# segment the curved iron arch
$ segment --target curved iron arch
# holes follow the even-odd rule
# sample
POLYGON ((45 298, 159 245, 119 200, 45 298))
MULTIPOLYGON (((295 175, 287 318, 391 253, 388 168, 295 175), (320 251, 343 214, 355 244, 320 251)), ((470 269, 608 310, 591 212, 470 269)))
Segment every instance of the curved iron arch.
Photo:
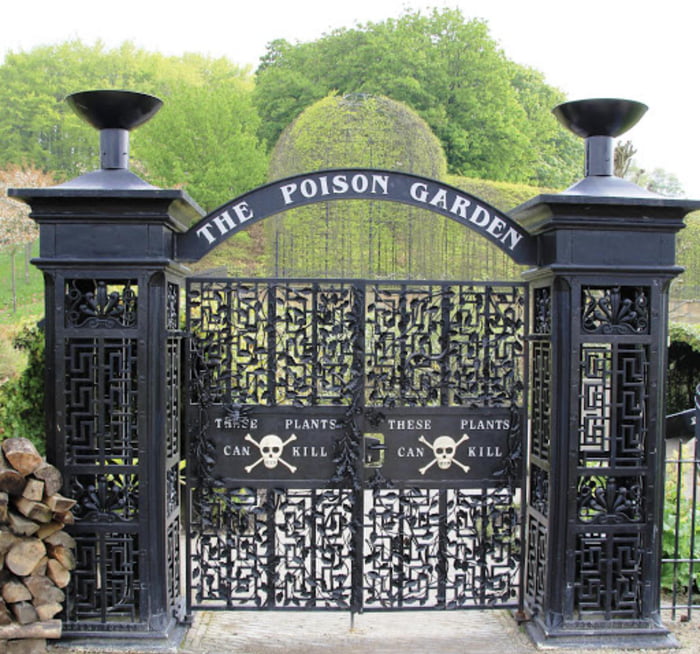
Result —
POLYGON ((535 239, 521 226, 507 215, 480 199, 456 188, 433 179, 407 173, 377 169, 352 168, 314 171, 271 182, 241 195, 216 209, 204 217, 186 232, 178 235, 176 245, 177 259, 184 261, 197 261, 222 242, 239 231, 260 220, 293 208, 330 200, 367 199, 396 202, 416 206, 448 217, 479 233, 493 243, 519 264, 535 264, 535 239))

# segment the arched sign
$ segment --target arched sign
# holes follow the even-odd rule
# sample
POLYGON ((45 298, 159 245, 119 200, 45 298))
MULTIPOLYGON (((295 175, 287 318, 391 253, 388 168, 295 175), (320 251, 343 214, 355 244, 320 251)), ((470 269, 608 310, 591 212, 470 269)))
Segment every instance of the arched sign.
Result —
POLYGON ((492 242, 519 264, 535 264, 535 243, 533 237, 514 220, 482 200, 456 188, 435 180, 401 172, 371 169, 339 169, 313 172, 276 181, 241 195, 208 214, 186 232, 177 237, 177 259, 185 261, 196 261, 237 232, 262 219, 287 210, 319 202, 334 200, 363 199, 390 201, 412 205, 444 215, 477 232, 492 242))

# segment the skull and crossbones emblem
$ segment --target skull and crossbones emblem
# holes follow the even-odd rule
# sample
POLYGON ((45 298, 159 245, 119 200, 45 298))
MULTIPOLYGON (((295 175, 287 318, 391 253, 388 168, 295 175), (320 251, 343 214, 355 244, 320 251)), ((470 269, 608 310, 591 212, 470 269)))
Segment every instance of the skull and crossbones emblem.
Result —
POLYGON ((458 446, 465 441, 469 440, 469 437, 465 432, 457 442, 452 437, 444 435, 438 436, 432 444, 427 441, 423 435, 418 440, 432 449, 434 458, 431 462, 418 470, 422 475, 431 467, 437 463, 438 467, 442 470, 449 469, 454 463, 466 473, 470 471, 470 467, 465 465, 458 461, 455 457, 458 446))
POLYGON ((284 441, 278 436, 274 434, 265 435, 258 443, 249 433, 245 436, 245 440, 251 442, 258 448, 261 455, 259 459, 252 464, 244 467, 246 473, 249 473, 262 462, 267 469, 274 469, 280 463, 286 467, 291 473, 296 473, 297 467, 290 464, 282 458, 284 447, 291 442, 297 440, 297 436, 293 434, 284 441))

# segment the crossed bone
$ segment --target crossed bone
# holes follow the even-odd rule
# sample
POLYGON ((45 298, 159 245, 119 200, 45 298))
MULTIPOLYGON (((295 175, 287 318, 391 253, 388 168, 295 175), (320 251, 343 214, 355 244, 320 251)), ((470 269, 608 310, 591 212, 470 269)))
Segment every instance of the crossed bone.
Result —
MULTIPOLYGON (((463 464, 455 459, 453 455, 450 462, 455 464, 462 469, 465 473, 469 473, 470 467, 463 464)), ((420 474, 423 474, 437 462, 437 456, 433 460, 423 467, 419 469, 420 474)), ((458 441, 455 442, 455 456, 457 447, 463 442, 469 440, 469 436, 465 432, 458 441)), ((429 443, 422 434, 418 440, 429 447, 434 451, 434 444, 429 443)))
MULTIPOLYGON (((292 474, 296 472, 297 468, 296 466, 291 465, 281 458, 281 451, 279 456, 276 461, 283 464, 292 474)), ((265 456, 261 456, 257 461, 250 465, 243 467, 247 474, 265 460, 265 456)), ((262 448, 261 444, 258 442, 249 433, 245 436, 244 440, 251 442, 262 452, 261 448, 262 448)), ((297 436, 293 433, 287 440, 281 443, 282 450, 290 442, 297 440, 297 436)))

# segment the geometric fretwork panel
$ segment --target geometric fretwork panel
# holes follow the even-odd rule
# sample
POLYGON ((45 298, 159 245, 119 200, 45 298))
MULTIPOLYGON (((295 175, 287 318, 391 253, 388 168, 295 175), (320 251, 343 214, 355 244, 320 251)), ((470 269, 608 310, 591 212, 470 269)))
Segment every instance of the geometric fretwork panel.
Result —
POLYGON ((104 465, 115 458, 122 464, 131 466, 138 457, 138 440, 137 417, 139 409, 138 382, 138 341, 134 339, 110 339, 82 338, 78 339, 67 339, 65 343, 65 373, 64 382, 66 462, 70 464, 89 464, 104 465))
POLYGON ((527 607, 532 614, 544 609, 544 603, 546 573, 547 567, 548 527, 545 522, 530 514, 527 525, 527 536, 528 550, 525 564, 526 566, 524 592, 527 607))
POLYGON ((181 367, 181 337, 171 336, 166 339, 165 386, 165 452, 166 458, 178 456, 181 437, 180 431, 181 421, 181 402, 180 398, 181 390, 180 383, 181 367))
POLYGON ((138 535, 134 533, 100 532, 93 534, 80 533, 76 535, 76 569, 72 572, 71 583, 66 592, 66 616, 69 623, 78 622, 83 629, 93 621, 102 629, 110 628, 101 623, 118 623, 114 626, 120 629, 128 628, 128 623, 137 623, 139 619, 139 549, 138 535))
POLYGON ((531 434, 530 445, 531 453, 544 461, 548 460, 549 454, 551 427, 551 346, 550 342, 534 341, 531 345, 531 360, 532 364, 531 375, 532 380, 531 387, 531 434))
POLYGON ((640 533, 583 533, 577 535, 576 552, 576 579, 574 611, 579 619, 632 619, 639 618, 641 614, 644 542, 640 533))
POLYGON ((600 344, 585 344, 581 347, 580 368, 580 395, 579 464, 585 466, 641 466, 645 464, 645 448, 647 439, 648 423, 649 376, 648 347, 643 344, 627 344, 604 343, 600 344))

